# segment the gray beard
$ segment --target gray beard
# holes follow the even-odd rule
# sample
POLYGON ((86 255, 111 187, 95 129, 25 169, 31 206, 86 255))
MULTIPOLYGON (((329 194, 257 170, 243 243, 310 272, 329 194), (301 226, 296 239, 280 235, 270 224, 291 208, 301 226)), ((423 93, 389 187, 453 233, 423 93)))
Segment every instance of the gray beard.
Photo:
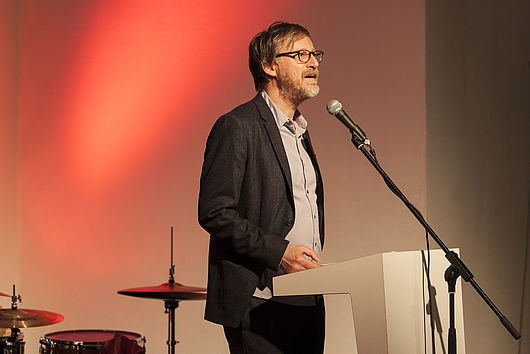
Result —
POLYGON ((318 94, 320 89, 318 85, 313 86, 309 87, 297 87, 294 83, 289 80, 285 80, 280 86, 279 84, 280 93, 283 97, 297 105, 301 103, 306 99, 314 97, 318 94))

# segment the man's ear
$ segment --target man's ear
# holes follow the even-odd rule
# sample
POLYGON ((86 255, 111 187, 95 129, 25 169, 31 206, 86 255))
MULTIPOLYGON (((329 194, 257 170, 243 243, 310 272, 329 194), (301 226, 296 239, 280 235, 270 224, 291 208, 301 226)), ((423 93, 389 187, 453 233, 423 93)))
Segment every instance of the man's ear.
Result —
POLYGON ((262 64, 262 68, 263 70, 268 76, 272 77, 276 77, 277 75, 275 68, 276 67, 272 64, 268 65, 266 64, 262 64))

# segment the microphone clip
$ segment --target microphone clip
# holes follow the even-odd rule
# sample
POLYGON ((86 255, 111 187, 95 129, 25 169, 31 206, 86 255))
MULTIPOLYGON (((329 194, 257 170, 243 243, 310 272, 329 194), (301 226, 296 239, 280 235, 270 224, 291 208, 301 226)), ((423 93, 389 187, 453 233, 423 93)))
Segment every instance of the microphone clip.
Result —
POLYGON ((367 146, 371 148, 371 141, 367 138, 362 139, 361 137, 357 136, 358 135, 354 132, 352 132, 352 138, 351 140, 354 145, 357 149, 359 149, 364 146, 367 146))

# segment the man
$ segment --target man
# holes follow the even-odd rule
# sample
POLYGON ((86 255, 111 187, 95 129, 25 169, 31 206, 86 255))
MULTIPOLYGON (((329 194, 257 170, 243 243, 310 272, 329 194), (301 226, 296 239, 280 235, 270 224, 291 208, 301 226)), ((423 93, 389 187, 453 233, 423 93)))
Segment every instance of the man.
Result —
POLYGON ((322 353, 324 344, 324 309, 322 296, 272 298, 272 276, 318 267, 324 237, 323 188, 319 169, 307 130, 307 122, 297 109, 301 102, 318 94, 319 64, 323 57, 323 52, 316 50, 306 29, 300 25, 277 22, 253 38, 249 47, 249 65, 258 94, 255 98, 219 118, 211 130, 206 146, 199 197, 199 223, 210 235, 208 290, 205 315, 207 320, 223 325, 231 353, 322 353))

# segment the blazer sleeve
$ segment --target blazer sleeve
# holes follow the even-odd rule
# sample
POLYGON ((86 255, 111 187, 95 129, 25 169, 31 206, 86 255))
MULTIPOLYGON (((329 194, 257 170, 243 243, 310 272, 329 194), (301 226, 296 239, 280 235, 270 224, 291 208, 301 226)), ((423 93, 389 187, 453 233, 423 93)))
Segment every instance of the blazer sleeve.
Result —
POLYGON ((244 124, 235 116, 225 115, 218 119, 211 131, 207 141, 200 183, 199 204, 199 223, 211 236, 219 239, 224 247, 233 252, 256 261, 263 265, 273 269, 278 269, 284 253, 288 245, 288 241, 275 235, 267 234, 258 226, 241 216, 238 207, 242 183, 244 178, 249 146, 249 135, 244 124))

